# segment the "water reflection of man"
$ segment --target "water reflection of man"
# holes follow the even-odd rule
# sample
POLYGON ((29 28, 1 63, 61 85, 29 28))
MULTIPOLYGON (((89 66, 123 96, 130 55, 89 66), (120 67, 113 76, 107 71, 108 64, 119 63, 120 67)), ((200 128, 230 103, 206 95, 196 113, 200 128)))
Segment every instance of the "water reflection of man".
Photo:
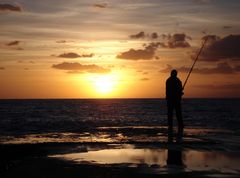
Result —
POLYGON ((180 149, 168 149, 167 154, 167 164, 168 166, 172 165, 181 166, 185 166, 183 165, 182 154, 182 150, 180 149))
MULTIPOLYGON (((173 145, 169 145, 168 151, 167 149, 167 165, 169 166, 173 165, 175 166, 184 167, 183 161, 182 158, 182 146, 179 144, 182 143, 182 134, 180 133, 177 134, 176 143, 174 143, 175 145, 176 144, 174 148, 171 148, 170 146, 174 146, 173 145)), ((168 136, 168 143, 173 144, 173 140, 173 136, 174 135, 170 134, 168 136)))
POLYGON ((173 126, 173 111, 175 110, 178 123, 178 132, 183 132, 183 123, 181 107, 181 101, 183 93, 182 83, 177 76, 177 72, 176 70, 172 70, 171 72, 171 76, 167 79, 166 84, 166 96, 168 112, 168 131, 171 132, 172 132, 173 126))

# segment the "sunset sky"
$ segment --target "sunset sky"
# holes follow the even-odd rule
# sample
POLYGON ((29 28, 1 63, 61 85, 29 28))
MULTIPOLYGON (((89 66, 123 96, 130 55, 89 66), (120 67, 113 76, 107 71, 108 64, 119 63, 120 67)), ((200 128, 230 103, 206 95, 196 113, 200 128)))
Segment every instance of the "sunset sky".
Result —
POLYGON ((234 0, 110 0, 106 1, 96 0, 0 0, 0 98, 165 98, 165 83, 170 71, 174 68, 179 71, 179 78, 184 82, 197 51, 201 46, 203 37, 209 36, 208 43, 197 63, 184 91, 186 98, 192 97, 196 98, 207 97, 240 97, 240 0, 234 0))

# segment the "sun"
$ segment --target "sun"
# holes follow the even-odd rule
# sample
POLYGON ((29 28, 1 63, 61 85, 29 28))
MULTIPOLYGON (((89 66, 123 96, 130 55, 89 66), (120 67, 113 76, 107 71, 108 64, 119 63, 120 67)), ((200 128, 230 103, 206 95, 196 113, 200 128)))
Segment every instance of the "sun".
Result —
POLYGON ((114 81, 112 76, 110 75, 105 75, 101 76, 97 76, 95 79, 95 88, 98 93, 103 94, 108 94, 112 92, 114 87, 114 81))
POLYGON ((87 94, 94 98, 113 98, 118 97, 119 93, 121 93, 123 89, 124 85, 123 80, 124 82, 125 73, 121 73, 123 72, 116 70, 109 73, 105 74, 100 74, 94 73, 86 74, 83 79, 85 84, 84 87, 86 90, 84 90, 86 93, 87 94))

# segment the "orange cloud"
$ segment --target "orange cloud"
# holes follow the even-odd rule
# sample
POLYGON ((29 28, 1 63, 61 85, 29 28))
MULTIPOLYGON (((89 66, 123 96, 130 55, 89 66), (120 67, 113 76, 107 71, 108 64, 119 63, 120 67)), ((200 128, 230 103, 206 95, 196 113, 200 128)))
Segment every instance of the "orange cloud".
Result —
POLYGON ((8 46, 12 46, 19 45, 20 41, 16 40, 17 41, 13 41, 6 44, 8 46))
POLYGON ((139 80, 143 81, 147 81, 151 79, 147 78, 142 78, 139 80))
POLYGON ((93 64, 87 65, 83 65, 77 62, 71 63, 67 62, 63 62, 63 63, 58 64, 54 64, 53 63, 52 68, 63 70, 67 70, 70 73, 80 73, 84 72, 93 73, 108 73, 112 70, 104 68, 100 66, 93 64))
POLYGON ((92 57, 95 55, 93 53, 89 54, 86 54, 80 55, 76 53, 70 52, 69 53, 65 53, 58 55, 58 57, 65 58, 73 58, 88 57, 92 57))
POLYGON ((92 6, 99 8, 107 8, 107 4, 105 3, 101 4, 95 4, 92 6))

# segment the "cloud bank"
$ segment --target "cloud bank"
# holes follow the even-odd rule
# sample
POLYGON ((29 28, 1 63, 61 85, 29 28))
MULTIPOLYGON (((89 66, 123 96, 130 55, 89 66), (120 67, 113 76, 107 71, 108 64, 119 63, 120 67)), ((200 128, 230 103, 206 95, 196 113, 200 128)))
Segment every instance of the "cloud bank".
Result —
MULTIPOLYGON (((207 75, 205 74, 232 74, 236 73, 240 71, 239 69, 240 67, 238 66, 234 67, 230 66, 227 62, 221 62, 223 63, 218 63, 216 67, 208 68, 194 68, 192 72, 195 73, 207 75)), ((190 69, 189 67, 181 66, 183 67, 174 68, 179 72, 187 73, 191 70, 190 69)), ((171 70, 173 70, 173 68, 172 66, 168 64, 166 68, 159 71, 159 72, 166 73, 170 73, 171 70)))
POLYGON ((232 83, 234 84, 230 84, 216 85, 194 85, 194 87, 202 88, 215 89, 219 90, 220 89, 225 89, 236 90, 240 90, 240 83, 232 83))
POLYGON ((205 61, 216 61, 228 59, 235 60, 239 60, 240 62, 240 35, 230 35, 221 39, 216 37, 213 39, 214 38, 210 38, 211 42, 203 51, 200 57, 200 60, 205 61))
POLYGON ((123 52, 117 55, 117 58, 121 59, 132 60, 151 60, 155 55, 155 53, 158 47, 162 45, 162 43, 157 42, 155 43, 153 42, 144 47, 144 49, 133 49, 133 48, 125 52, 123 52))
MULTIPOLYGON (((161 47, 166 48, 187 48, 191 47, 191 46, 187 40, 191 40, 192 38, 184 33, 174 33, 176 34, 172 34, 165 35, 167 34, 162 34, 161 36, 164 41, 165 42, 157 42, 162 44, 161 47)), ((142 39, 146 38, 152 40, 158 39, 159 37, 158 33, 154 32, 150 34, 148 34, 143 31, 140 32, 129 36, 132 39, 142 39)))

